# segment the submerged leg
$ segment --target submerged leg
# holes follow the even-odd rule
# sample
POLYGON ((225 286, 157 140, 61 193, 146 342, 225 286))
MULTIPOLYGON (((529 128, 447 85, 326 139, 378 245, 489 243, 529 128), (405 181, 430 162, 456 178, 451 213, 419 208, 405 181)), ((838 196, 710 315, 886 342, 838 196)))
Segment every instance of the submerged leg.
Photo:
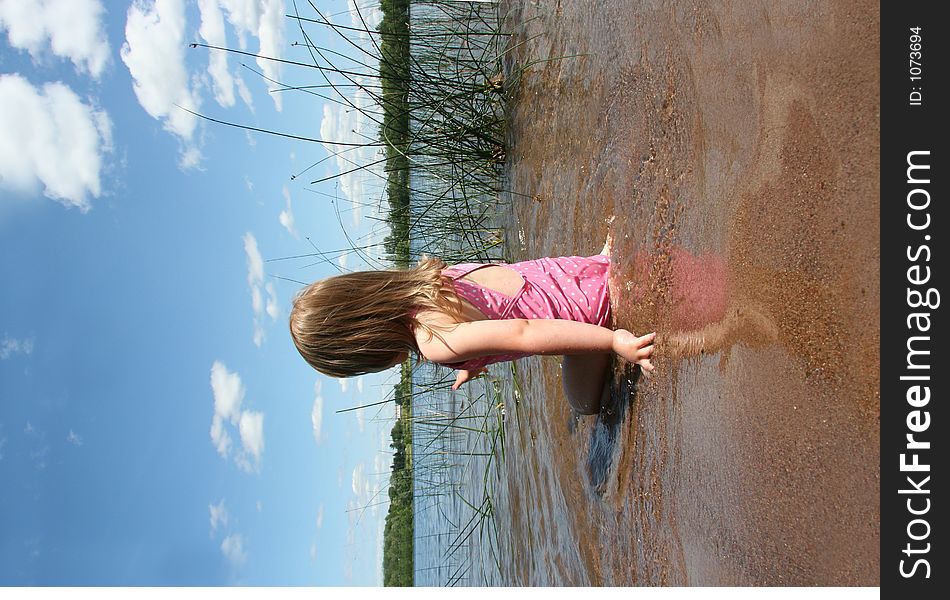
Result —
POLYGON ((562 364, 562 383, 569 403, 574 411, 580 414, 587 415, 600 413, 606 384, 608 379, 611 354, 599 354, 571 355, 564 356, 562 364))
MULTIPOLYGON (((606 385, 608 381, 612 355, 608 353, 602 354, 572 355, 565 355, 562 364, 562 381, 564 390, 571 408, 577 413, 584 415, 598 414, 601 410, 607 392, 606 385)), ((607 219, 608 230, 604 246, 599 254, 610 256, 613 242, 612 235, 609 229, 616 217, 612 216, 607 219)))

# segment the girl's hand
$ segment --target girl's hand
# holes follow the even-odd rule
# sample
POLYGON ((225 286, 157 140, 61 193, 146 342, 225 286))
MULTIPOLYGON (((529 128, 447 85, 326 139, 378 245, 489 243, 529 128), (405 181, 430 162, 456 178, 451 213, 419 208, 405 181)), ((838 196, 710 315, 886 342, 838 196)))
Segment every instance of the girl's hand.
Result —
POLYGON ((455 383, 451 387, 452 390, 458 390, 462 384, 488 371, 485 367, 481 367, 474 370, 459 370, 457 376, 455 383))
POLYGON ((622 329, 618 329, 613 332, 613 351, 630 362, 640 365, 643 370, 648 373, 652 372, 655 369, 649 359, 654 349, 653 342, 657 332, 638 337, 626 330, 622 329))

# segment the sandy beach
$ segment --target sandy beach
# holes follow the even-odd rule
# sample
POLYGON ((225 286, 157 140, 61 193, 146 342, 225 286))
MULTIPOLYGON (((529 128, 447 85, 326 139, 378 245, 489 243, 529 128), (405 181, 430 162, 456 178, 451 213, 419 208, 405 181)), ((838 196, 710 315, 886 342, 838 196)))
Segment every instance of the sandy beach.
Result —
POLYGON ((655 375, 649 379, 618 363, 609 407, 601 416, 573 417, 561 392, 559 357, 534 357, 520 361, 525 399, 506 426, 507 454, 496 483, 507 506, 496 510, 503 584, 517 585, 879 585, 879 231, 879 7, 875 2, 609 2, 513 2, 505 6, 506 22, 515 32, 512 61, 539 60, 519 81, 509 120, 508 184, 515 194, 505 240, 515 259, 598 253, 609 231, 613 238, 611 288, 615 325, 639 333, 659 331, 655 375))

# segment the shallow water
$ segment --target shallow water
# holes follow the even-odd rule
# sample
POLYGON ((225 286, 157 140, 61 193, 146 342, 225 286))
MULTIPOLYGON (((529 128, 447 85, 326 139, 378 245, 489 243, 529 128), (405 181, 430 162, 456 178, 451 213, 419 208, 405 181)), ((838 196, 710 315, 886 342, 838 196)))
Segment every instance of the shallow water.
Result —
POLYGON ((574 418, 560 389, 558 357, 534 357, 518 361, 522 402, 506 407, 504 458, 491 473, 495 534, 473 538, 465 583, 516 585, 879 585, 879 328, 878 47, 879 13, 876 3, 645 2, 511 2, 504 11, 520 45, 511 60, 563 58, 537 64, 520 81, 510 120, 509 184, 515 193, 506 233, 513 260, 599 252, 609 231, 613 238, 611 288, 615 325, 640 333, 659 331, 654 376, 648 380, 624 365, 616 365, 610 405, 600 416, 574 418))

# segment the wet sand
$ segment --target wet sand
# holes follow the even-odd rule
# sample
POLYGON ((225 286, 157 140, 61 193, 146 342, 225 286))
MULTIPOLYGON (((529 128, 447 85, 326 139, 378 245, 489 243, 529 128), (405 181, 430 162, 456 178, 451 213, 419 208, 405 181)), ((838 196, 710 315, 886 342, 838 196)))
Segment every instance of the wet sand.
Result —
POLYGON ((509 185, 514 191, 507 241, 516 259, 598 253, 609 230, 613 237, 611 285, 615 327, 661 334, 651 380, 618 363, 609 406, 600 416, 574 418, 560 389, 558 358, 534 357, 520 361, 524 399, 506 423, 506 458, 495 485, 503 499, 496 509, 503 585, 879 585, 879 10, 874 2, 610 2, 512 2, 506 5, 507 22, 516 32, 512 62, 572 56, 538 63, 518 81, 510 119, 509 185))

